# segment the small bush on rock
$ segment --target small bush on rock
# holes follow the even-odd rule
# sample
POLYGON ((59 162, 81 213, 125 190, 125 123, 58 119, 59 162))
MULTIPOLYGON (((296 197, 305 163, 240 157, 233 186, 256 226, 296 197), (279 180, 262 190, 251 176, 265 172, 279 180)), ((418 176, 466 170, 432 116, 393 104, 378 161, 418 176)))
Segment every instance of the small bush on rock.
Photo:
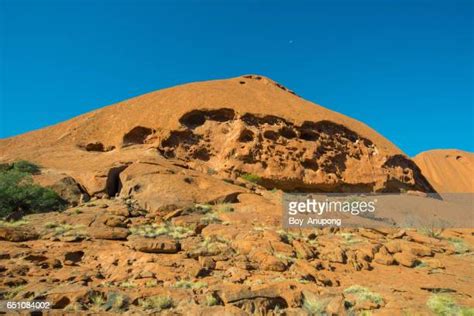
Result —
POLYGON ((379 306, 384 303, 384 301, 381 295, 377 293, 371 291, 367 288, 358 285, 354 285, 345 289, 343 292, 345 296, 352 295, 357 299, 356 304, 361 303, 363 303, 367 301, 370 302, 375 305, 379 306))
POLYGON ((212 294, 208 294, 206 297, 206 305, 208 306, 212 306, 219 305, 219 300, 213 295, 212 294))
POLYGON ((303 302, 303 308, 312 315, 324 315, 327 306, 330 300, 326 299, 321 299, 314 296, 306 297, 305 295, 303 302))
POLYGON ((257 183, 261 181, 261 177, 255 174, 247 173, 242 175, 241 178, 249 182, 253 183, 257 183))
POLYGON ((456 302, 451 296, 444 294, 435 294, 430 297, 427 303, 428 308, 436 315, 461 315, 463 316, 474 315, 474 308, 465 307, 459 306, 456 302))
POLYGON ((170 224, 159 224, 153 223, 153 224, 137 226, 130 228, 131 234, 142 236, 148 238, 155 238, 162 235, 166 235, 176 239, 186 238, 194 234, 194 230, 189 227, 169 225, 170 224))
POLYGON ((166 296, 152 296, 139 300, 139 304, 143 309, 148 310, 156 310, 160 311, 166 309, 172 308, 174 305, 173 301, 170 297, 166 296))

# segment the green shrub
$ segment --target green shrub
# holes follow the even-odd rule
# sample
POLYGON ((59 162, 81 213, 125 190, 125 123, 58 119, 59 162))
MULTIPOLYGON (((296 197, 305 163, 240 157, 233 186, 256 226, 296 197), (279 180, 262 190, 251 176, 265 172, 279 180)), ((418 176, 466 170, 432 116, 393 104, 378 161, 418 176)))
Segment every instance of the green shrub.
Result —
POLYGON ((139 300, 139 304, 142 308, 146 310, 155 309, 159 311, 166 309, 172 308, 174 306, 174 302, 173 301, 170 297, 166 296, 160 296, 156 295, 158 296, 153 296, 142 299, 139 300))
POLYGON ((371 291, 367 288, 357 285, 353 285, 343 291, 344 295, 354 295, 357 300, 357 302, 360 302, 369 301, 377 305, 381 305, 384 301, 381 295, 377 293, 371 291))
POLYGON ((219 305, 219 301, 218 298, 217 298, 213 295, 212 294, 208 294, 206 297, 206 305, 208 306, 212 306, 219 305))
POLYGON ((329 302, 329 298, 324 298, 322 299, 312 295, 310 296, 305 296, 303 300, 303 308, 312 315, 324 315, 325 313, 326 308, 329 302))
POLYGON ((40 172, 40 168, 39 166, 32 163, 24 160, 22 160, 12 163, 12 169, 17 171, 26 173, 31 174, 37 174, 40 172))
POLYGON ((463 254, 469 252, 470 250, 469 246, 461 239, 452 237, 447 239, 449 243, 450 243, 454 246, 456 255, 457 254, 463 254))
POLYGON ((147 281, 146 280, 145 287, 146 288, 150 288, 157 287, 158 285, 158 281, 154 279, 152 279, 147 281))
POLYGON ((25 162, 19 162, 13 164, 11 168, 0 171, 0 217, 8 216, 10 214, 17 211, 23 211, 25 214, 59 210, 63 208, 66 203, 52 189, 45 188, 33 183, 31 176, 37 170, 38 166, 25 162))
POLYGON ((11 228, 24 226, 25 225, 29 223, 27 220, 21 219, 22 220, 12 221, 6 221, 0 220, 0 227, 11 227, 11 228))
POLYGON ((107 296, 107 300, 103 307, 104 307, 104 310, 108 311, 113 310, 118 311, 122 311, 126 309, 129 302, 127 301, 129 301, 128 297, 127 297, 122 294, 113 292, 109 292, 107 296))
POLYGON ((223 203, 218 205, 217 206, 217 212, 223 213, 227 213, 235 211, 231 204, 227 203, 223 203))
POLYGON ((152 224, 148 224, 137 226, 131 227, 130 230, 131 234, 142 236, 148 238, 155 238, 162 235, 167 235, 173 238, 177 239, 181 239, 186 238, 194 234, 194 231, 192 227, 178 226, 168 224, 164 223, 165 224, 158 224, 154 223, 152 224))
POLYGON ((261 181, 261 177, 255 174, 248 173, 241 175, 241 178, 245 180, 253 183, 257 183, 261 181))
POLYGON ((6 300, 10 300, 14 298, 19 293, 24 290, 25 285, 17 285, 12 287, 8 290, 9 291, 3 293, 3 299, 6 300))
POLYGON ((127 280, 122 282, 119 285, 121 288, 130 289, 136 288, 138 286, 132 281, 127 280))
POLYGON ((99 309, 104 305, 106 301, 102 294, 100 293, 94 293, 90 295, 90 302, 94 310, 95 309, 99 309))
POLYGON ((55 236, 70 236, 87 237, 87 235, 84 229, 84 225, 73 225, 62 223, 50 222, 48 222, 43 225, 46 233, 50 233, 55 236))
POLYGON ((434 294, 428 299, 427 304, 428 308, 436 315, 444 316, 453 315, 469 316, 474 315, 474 308, 459 306, 456 302, 451 296, 444 294, 434 294))

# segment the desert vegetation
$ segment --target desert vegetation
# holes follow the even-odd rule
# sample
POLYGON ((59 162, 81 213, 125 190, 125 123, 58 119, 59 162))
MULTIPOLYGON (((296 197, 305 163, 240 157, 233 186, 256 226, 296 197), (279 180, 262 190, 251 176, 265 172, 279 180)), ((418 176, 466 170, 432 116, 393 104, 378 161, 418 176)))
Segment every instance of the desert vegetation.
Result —
POLYGON ((57 193, 50 189, 42 187, 34 183, 31 176, 40 172, 40 167, 32 163, 25 161, 19 161, 7 164, 0 165, 0 217, 6 217, 16 212, 26 214, 59 210, 63 208, 66 203, 61 199, 57 193))

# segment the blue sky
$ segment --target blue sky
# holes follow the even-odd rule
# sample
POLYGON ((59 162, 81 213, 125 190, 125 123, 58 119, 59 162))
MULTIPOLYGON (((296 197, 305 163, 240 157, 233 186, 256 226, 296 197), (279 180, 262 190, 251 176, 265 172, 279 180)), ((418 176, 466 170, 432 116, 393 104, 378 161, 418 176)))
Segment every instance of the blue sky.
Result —
POLYGON ((389 139, 410 155, 433 148, 456 148, 474 151, 473 112, 473 1, 346 0, 324 1, 144 1, 80 0, 44 1, 0 0, 0 139, 56 123, 86 112, 147 92, 187 82, 231 77, 249 73, 263 74, 285 85, 307 99, 365 122, 389 139))

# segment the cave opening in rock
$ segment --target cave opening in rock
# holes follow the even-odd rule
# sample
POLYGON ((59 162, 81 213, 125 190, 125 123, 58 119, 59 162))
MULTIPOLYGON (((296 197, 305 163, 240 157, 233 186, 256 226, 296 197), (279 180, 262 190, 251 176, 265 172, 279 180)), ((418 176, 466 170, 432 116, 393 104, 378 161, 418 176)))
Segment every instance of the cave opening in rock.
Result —
POLYGON ((113 197, 119 194, 122 188, 122 183, 120 179, 120 173, 128 167, 128 165, 122 165, 120 166, 114 167, 110 169, 107 176, 106 187, 106 192, 109 197, 113 197))

